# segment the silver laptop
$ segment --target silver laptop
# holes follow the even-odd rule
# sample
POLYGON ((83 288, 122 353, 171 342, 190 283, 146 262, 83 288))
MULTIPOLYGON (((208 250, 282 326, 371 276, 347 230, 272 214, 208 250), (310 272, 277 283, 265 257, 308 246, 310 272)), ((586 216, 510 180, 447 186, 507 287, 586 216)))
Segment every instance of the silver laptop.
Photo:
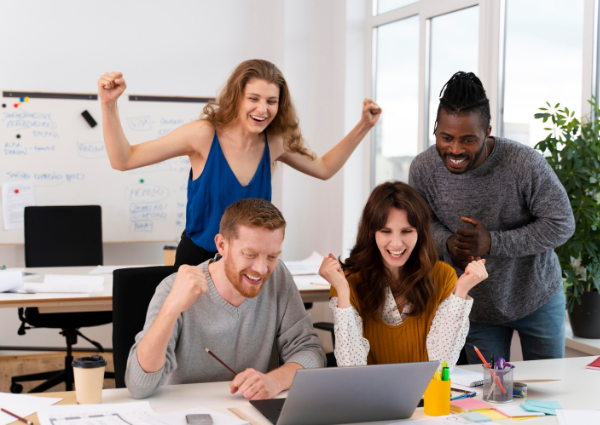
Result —
POLYGON ((291 386, 287 399, 259 400, 249 402, 275 425, 323 425, 403 419, 411 417, 423 395, 439 364, 438 361, 346 367, 298 370, 291 386))

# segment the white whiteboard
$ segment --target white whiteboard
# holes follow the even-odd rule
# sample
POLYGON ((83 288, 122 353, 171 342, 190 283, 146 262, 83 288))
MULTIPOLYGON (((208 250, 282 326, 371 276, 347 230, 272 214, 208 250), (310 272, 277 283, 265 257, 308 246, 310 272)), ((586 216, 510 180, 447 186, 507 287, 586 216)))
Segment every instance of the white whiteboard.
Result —
MULTIPOLYGON (((124 172, 111 169, 102 137, 100 100, 33 98, 14 107, 20 98, 2 96, 1 102, 5 107, 0 108, 0 184, 10 182, 33 181, 35 189, 36 205, 102 205, 103 242, 176 241, 185 227, 185 213, 187 198, 187 184, 190 168, 189 158, 185 157, 176 158, 151 166, 124 172), (84 110, 88 111, 98 124, 93 129, 81 115, 84 110)), ((181 125, 199 118, 204 103, 130 101, 125 94, 119 101, 119 113, 126 136, 132 145, 159 137, 181 125)), ((23 229, 4 230, 2 213, 0 209, 0 244, 23 244, 23 229)))

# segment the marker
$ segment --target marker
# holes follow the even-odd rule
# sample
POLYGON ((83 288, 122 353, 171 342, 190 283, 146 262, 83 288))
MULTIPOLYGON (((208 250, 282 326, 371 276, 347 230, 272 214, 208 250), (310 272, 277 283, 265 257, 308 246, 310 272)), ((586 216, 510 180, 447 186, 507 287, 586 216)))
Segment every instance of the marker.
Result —
POLYGON ((442 370, 442 381, 448 381, 450 380, 450 376, 449 367, 443 367, 442 370))

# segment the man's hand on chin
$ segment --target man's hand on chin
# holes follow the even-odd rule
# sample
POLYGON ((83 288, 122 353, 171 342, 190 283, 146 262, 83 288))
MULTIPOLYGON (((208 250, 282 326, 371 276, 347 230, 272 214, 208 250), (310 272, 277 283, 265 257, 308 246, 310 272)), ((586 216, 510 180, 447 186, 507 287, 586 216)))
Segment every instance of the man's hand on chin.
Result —
POLYGON ((239 391, 245 398, 254 400, 265 399, 269 399, 273 398, 283 390, 281 384, 278 380, 271 376, 264 374, 253 369, 249 368, 243 372, 238 374, 230 384, 231 395, 239 391))

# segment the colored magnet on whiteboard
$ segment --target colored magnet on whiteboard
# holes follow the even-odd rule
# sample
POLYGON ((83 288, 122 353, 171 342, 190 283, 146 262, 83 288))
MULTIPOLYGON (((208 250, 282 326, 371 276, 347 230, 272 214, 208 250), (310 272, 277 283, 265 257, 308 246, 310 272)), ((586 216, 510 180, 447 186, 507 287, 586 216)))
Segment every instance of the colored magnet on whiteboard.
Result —
POLYGON ((28 97, 23 98, 25 99, 25 102, 29 102, 30 98, 28 97))
POLYGON ((21 137, 19 133, 18 135, 17 133, 16 138, 20 138, 21 137))
POLYGON ((87 110, 86 110, 81 113, 81 114, 89 125, 93 128, 94 127, 98 124, 87 110))
POLYGON ((6 106, 6 104, 2 104, 2 107, 5 108, 6 106))
POLYGON ((15 189, 14 193, 15 192, 17 195, 19 193, 19 189, 15 189))
POLYGON ((19 101, 20 99, 20 102, 24 102, 24 97, 20 97, 19 101))
POLYGON ((16 108, 18 108, 19 104, 17 103, 15 103, 14 106, 16 108))
POLYGON ((144 179, 140 179, 140 183, 144 183, 144 179))

